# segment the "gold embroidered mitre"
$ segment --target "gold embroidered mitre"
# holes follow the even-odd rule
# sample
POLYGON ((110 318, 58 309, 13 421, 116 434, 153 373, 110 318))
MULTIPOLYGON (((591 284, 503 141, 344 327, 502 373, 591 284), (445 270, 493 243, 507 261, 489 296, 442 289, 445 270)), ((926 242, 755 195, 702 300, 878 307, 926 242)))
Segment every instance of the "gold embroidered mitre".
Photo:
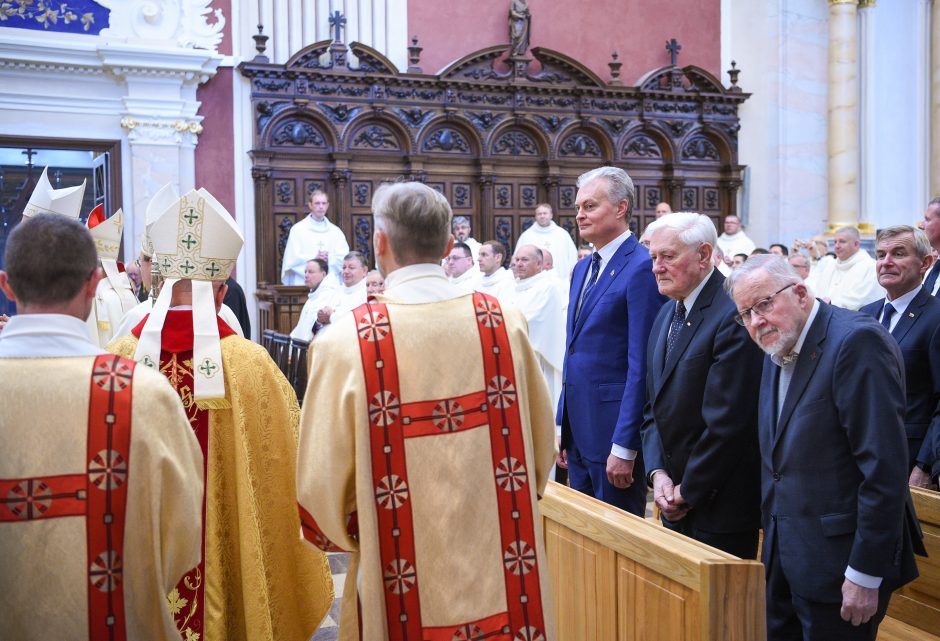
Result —
POLYGON ((47 176, 48 167, 45 167, 23 212, 23 218, 28 218, 39 213, 52 213, 66 216, 77 220, 79 218, 85 187, 85 180, 81 185, 59 189, 52 188, 47 176))

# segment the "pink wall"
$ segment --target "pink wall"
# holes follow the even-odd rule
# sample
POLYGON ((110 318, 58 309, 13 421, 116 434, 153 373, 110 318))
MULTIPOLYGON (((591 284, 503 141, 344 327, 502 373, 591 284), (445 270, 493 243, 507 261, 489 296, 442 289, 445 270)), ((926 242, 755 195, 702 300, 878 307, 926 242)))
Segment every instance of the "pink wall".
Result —
MULTIPOLYGON (((204 131, 199 137, 195 152, 195 184, 197 188, 204 187, 223 204, 234 217, 239 217, 235 207, 234 189, 233 100, 232 78, 233 68, 221 67, 215 76, 197 89, 197 99, 202 103, 199 112, 203 117, 204 131)), ((232 50, 231 39, 231 0, 215 0, 211 7, 221 9, 226 20, 223 40, 219 47, 219 54, 230 55, 232 50)))
MULTIPOLYGON (((583 62, 605 81, 610 79, 609 63, 611 51, 619 51, 622 63, 621 79, 630 86, 649 71, 669 64, 670 58, 664 47, 667 40, 675 37, 682 45, 678 66, 697 65, 720 77, 720 0, 595 0, 588 2, 573 0, 528 0, 532 21, 530 44, 556 50, 583 62)), ((444 3, 439 0, 408 0, 409 37, 417 35, 423 49, 420 65, 425 73, 436 73, 453 61, 468 53, 491 45, 508 43, 508 0, 480 0, 444 3)))

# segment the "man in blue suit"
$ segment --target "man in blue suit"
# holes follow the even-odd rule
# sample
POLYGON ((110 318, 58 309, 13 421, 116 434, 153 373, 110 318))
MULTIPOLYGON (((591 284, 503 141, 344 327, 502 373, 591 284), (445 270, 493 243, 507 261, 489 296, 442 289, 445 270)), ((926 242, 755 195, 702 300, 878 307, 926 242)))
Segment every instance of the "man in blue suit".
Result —
POLYGON ((653 320, 666 298, 658 293, 648 252, 628 230, 636 195, 633 182, 623 169, 603 166, 579 176, 576 200, 577 220, 581 237, 595 246, 592 256, 577 262, 572 275, 567 322, 565 361, 557 421, 562 426, 560 464, 568 466, 571 487, 640 516, 645 515, 646 489, 640 431, 644 407, 646 367, 645 351, 653 320))
POLYGON ((902 356, 895 340, 870 316, 834 307, 813 298, 793 268, 778 256, 753 256, 726 279, 726 288, 735 302, 740 322, 766 354, 762 376, 758 415, 761 462, 762 516, 764 534, 762 560, 766 567, 768 640, 838 641, 874 640, 892 592, 918 576, 913 554, 924 552, 907 485, 906 444, 903 422, 905 399, 902 356))
POLYGON ((760 520, 760 476, 757 425, 758 400, 763 354, 734 319, 737 309, 722 287, 725 277, 713 267, 712 252, 718 238, 713 220, 697 213, 674 213, 652 222, 645 232, 659 291, 673 299, 659 310, 647 348, 647 402, 642 433, 644 458, 663 526, 743 558, 756 558, 760 520))
POLYGON ((876 267, 879 284, 887 291, 887 297, 859 309, 878 319, 898 342, 904 358, 906 393, 905 429, 907 434, 909 483, 921 487, 928 486, 932 475, 940 473, 940 464, 932 447, 940 431, 940 302, 922 284, 923 275, 930 269, 933 260, 930 243, 924 232, 907 225, 897 225, 880 230, 876 240, 876 267))

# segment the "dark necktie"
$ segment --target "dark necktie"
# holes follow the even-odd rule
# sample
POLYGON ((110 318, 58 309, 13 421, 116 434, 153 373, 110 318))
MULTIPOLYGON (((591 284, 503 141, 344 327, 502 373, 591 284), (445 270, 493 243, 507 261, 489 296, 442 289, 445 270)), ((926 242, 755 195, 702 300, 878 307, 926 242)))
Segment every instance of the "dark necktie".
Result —
POLYGON ((686 309, 682 300, 677 302, 670 326, 667 338, 666 356, 668 357, 673 348, 684 323, 686 316, 686 309))
POLYGON ((927 277, 924 283, 924 286, 927 290, 929 294, 933 295, 934 290, 939 276, 940 276, 940 259, 934 263, 934 264, 927 277))
POLYGON ((892 304, 886 301, 884 306, 882 319, 881 323, 885 328, 889 333, 891 330, 890 326, 892 317, 896 311, 892 304))
POLYGON ((580 314, 581 308, 586 301, 592 289, 597 282, 600 269, 601 257, 598 252, 594 252, 592 255, 591 271, 587 285, 584 289, 578 309, 578 315, 580 314))

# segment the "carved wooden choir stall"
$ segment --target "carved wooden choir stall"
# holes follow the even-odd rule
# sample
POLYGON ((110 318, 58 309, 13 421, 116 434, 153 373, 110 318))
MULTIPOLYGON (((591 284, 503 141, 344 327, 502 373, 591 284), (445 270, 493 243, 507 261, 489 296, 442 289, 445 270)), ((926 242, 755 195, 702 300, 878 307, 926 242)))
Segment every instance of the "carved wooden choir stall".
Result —
POLYGON ((668 201, 674 210, 695 210, 719 220, 735 211, 742 169, 737 163, 738 106, 749 96, 736 86, 736 69, 729 89, 701 67, 676 67, 677 43, 670 43, 674 64, 649 72, 636 87, 624 87, 619 77, 621 63, 614 53, 608 82, 566 54, 540 47, 528 48, 529 22, 511 27, 512 42, 472 52, 434 76, 419 68, 421 48, 414 39, 408 69, 402 72, 378 51, 357 42, 346 45, 341 38, 342 15, 334 15, 335 38, 308 45, 283 64, 271 64, 263 54, 265 36, 257 35, 259 55, 238 67, 251 82, 251 100, 255 121, 251 157, 255 194, 260 328, 288 333, 299 316, 307 291, 279 285, 281 259, 292 224, 306 215, 308 194, 323 188, 330 196, 329 218, 345 232, 352 248, 370 257, 373 222, 370 210, 372 195, 380 182, 405 178, 422 181, 445 194, 457 215, 469 216, 476 240, 498 239, 510 248, 531 221, 535 204, 548 201, 556 211, 556 221, 577 240, 574 206, 577 176, 604 163, 624 167, 638 185, 634 223, 641 231, 653 217, 657 202, 668 201))

